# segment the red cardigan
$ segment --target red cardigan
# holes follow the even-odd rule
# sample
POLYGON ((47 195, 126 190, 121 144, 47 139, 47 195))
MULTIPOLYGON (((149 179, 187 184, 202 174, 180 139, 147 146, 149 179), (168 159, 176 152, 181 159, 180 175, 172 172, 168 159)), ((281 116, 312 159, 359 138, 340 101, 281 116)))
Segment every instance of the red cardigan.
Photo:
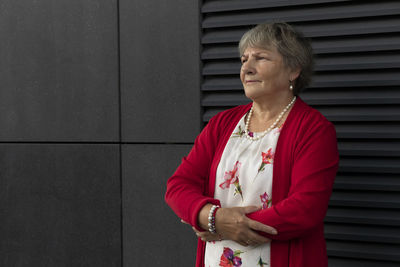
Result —
MULTIPOLYGON (((276 228, 279 233, 275 236, 260 233, 272 240, 271 245, 271 267, 324 267, 328 266, 324 234, 323 219, 326 213, 339 160, 335 130, 333 125, 316 110, 310 107, 298 98, 287 118, 279 137, 274 158, 272 194, 272 207, 249 214, 248 217, 276 228)), ((197 138, 191 151, 168 181, 165 200, 179 217, 200 230, 197 219, 199 211, 207 203, 220 204, 218 199, 214 199, 215 182, 216 170, 228 139, 237 124, 242 117, 250 108, 252 104, 241 106, 220 113, 213 117, 197 138)), ((199 239, 198 244, 196 267, 204 267, 204 259, 205 243, 199 239)))

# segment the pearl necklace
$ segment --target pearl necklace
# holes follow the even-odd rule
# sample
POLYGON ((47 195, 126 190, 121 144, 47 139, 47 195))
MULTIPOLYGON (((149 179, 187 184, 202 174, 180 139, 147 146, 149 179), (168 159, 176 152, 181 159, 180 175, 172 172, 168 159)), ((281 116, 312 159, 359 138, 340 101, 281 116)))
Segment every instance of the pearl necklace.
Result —
POLYGON ((250 119, 252 115, 253 111, 253 105, 251 108, 248 115, 245 125, 245 134, 246 138, 252 141, 256 141, 262 138, 269 132, 276 127, 276 126, 283 116, 289 109, 294 103, 296 99, 296 96, 294 96, 292 100, 284 109, 279 115, 275 122, 266 130, 259 135, 260 136, 254 137, 249 135, 249 127, 250 119))

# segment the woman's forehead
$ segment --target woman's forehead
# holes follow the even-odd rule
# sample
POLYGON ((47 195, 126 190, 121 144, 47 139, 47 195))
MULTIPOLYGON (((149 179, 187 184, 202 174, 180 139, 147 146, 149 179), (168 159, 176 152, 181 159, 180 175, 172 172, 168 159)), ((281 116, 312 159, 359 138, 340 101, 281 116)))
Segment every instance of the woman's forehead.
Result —
POLYGON ((242 55, 240 56, 246 55, 250 53, 252 54, 269 53, 278 53, 277 49, 273 46, 267 46, 263 47, 255 46, 249 46, 245 48, 242 55))

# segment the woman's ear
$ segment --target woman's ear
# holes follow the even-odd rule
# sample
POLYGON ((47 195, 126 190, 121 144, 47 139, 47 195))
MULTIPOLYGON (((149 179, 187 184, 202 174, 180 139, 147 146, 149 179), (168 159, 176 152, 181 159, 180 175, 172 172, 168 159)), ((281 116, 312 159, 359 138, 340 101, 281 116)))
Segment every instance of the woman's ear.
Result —
POLYGON ((301 70, 302 69, 298 68, 294 70, 289 73, 289 77, 291 81, 292 81, 296 80, 299 76, 301 72, 301 70))

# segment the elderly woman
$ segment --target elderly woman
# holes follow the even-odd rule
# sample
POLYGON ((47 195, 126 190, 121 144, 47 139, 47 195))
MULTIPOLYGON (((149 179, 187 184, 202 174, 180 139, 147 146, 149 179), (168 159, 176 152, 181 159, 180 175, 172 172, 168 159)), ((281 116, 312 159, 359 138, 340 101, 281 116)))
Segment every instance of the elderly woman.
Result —
POLYGON ((196 266, 237 266, 310 267, 328 266, 323 223, 338 165, 337 141, 334 126, 316 110, 308 106, 298 97, 299 91, 309 84, 313 63, 311 46, 303 36, 286 23, 260 24, 244 34, 238 45, 242 64, 240 75, 246 97, 250 99, 252 103, 224 111, 213 117, 198 137, 191 151, 168 181, 166 196, 166 201, 183 222, 190 224, 199 238, 196 266))

